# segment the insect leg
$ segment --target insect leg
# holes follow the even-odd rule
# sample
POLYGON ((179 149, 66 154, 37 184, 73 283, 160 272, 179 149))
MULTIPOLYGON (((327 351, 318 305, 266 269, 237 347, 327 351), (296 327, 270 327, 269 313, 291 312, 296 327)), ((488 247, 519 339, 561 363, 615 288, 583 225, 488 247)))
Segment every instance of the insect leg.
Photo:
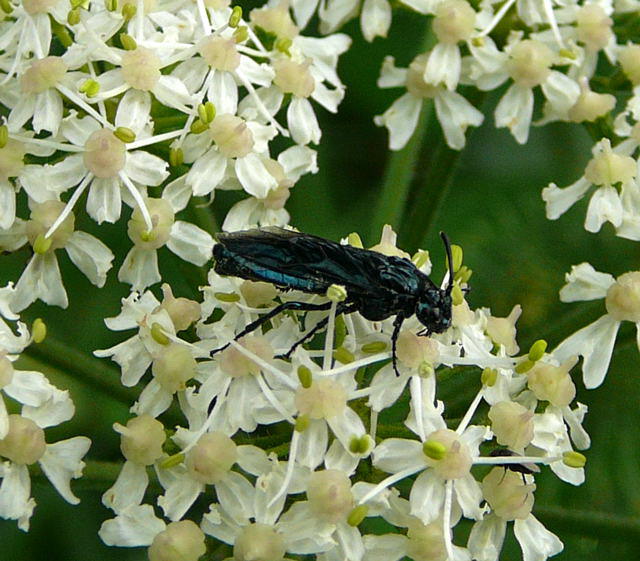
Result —
POLYGON ((401 327, 405 319, 401 314, 398 314, 394 322, 394 329, 392 335, 392 362, 394 371, 397 377, 401 376, 397 367, 397 356, 396 352, 397 342, 401 327))
MULTIPOLYGON (((315 333, 327 325, 329 321, 330 316, 328 315, 317 323, 314 327, 304 334, 302 338, 293 344, 291 348, 284 354, 277 357, 280 358, 288 359, 295 349, 300 345, 311 338, 315 333)), ((336 316, 337 316, 343 313, 349 313, 356 310, 356 306, 353 304, 348 304, 340 303, 336 309, 336 316)))
MULTIPOLYGON (((277 315, 287 310, 313 311, 318 310, 325 310, 330 308, 331 302, 320 304, 316 304, 292 301, 293 302, 285 302, 279 305, 249 324, 239 333, 232 339, 235 341, 249 334, 277 315)), ((215 349, 210 352, 211 356, 225 349, 230 345, 228 343, 216 349, 215 349)))

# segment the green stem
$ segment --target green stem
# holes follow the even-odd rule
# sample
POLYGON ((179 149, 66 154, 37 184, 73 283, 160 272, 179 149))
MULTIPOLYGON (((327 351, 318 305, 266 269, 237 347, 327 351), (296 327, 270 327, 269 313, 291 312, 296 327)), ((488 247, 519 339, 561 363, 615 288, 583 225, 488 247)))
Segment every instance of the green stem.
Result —
POLYGON ((377 205, 373 212, 371 223, 370 240, 375 240, 379 238, 381 229, 385 224, 389 224, 396 228, 401 227, 401 219, 409 198, 410 188, 418 167, 426 135, 434 116, 433 105, 425 99, 415 132, 405 147, 398 151, 391 152, 387 160, 380 193, 377 199, 377 205))
POLYGON ((27 357, 43 365, 41 369, 45 370, 53 368, 61 373, 99 390, 105 394, 121 402, 131 403, 137 399, 138 391, 132 388, 126 388, 120 384, 120 374, 119 370, 109 365, 106 361, 95 358, 49 335, 42 343, 32 345, 27 348, 24 353, 27 357))
POLYGON ((626 517, 602 512, 578 511, 574 509, 566 509, 558 507, 535 507, 535 515, 548 527, 553 527, 556 533, 566 532, 581 535, 591 535, 623 541, 629 540, 640 542, 640 517, 626 517))

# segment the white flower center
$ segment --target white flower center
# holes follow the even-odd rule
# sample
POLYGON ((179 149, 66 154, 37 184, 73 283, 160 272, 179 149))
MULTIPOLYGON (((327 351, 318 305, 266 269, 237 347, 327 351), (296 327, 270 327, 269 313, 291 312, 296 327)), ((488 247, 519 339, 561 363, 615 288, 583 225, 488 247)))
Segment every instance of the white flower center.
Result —
POLYGON ((289 93, 296 97, 303 98, 309 97, 313 92, 315 88, 315 81, 309 70, 310 61, 299 63, 289 59, 282 59, 274 62, 275 76, 273 82, 277 86, 285 93, 289 93))
POLYGON ((42 14, 47 12, 58 4, 59 0, 23 0, 22 5, 26 12, 30 15, 42 14))
POLYGON ((342 413, 346 407, 347 401, 347 395, 343 386, 339 382, 327 378, 323 378, 316 381, 314 380, 310 387, 306 388, 302 387, 298 388, 295 398, 295 404, 301 415, 308 415, 311 419, 330 418, 342 413))
POLYGON ((533 437, 533 421, 534 413, 521 405, 517 403, 509 401, 502 401, 491 406, 488 416, 491 421, 491 428, 495 435, 498 443, 516 450, 521 450, 530 443, 533 437))
POLYGON ((640 45, 633 44, 625 46, 621 49, 618 55, 618 60, 621 65, 623 70, 631 82, 634 87, 640 84, 640 45))
POLYGON ((258 282, 247 280, 240 285, 240 291, 247 305, 251 307, 258 307, 271 305, 273 300, 277 295, 277 290, 274 285, 264 282, 258 282))
POLYGON ((212 68, 223 71, 233 71, 240 65, 240 55, 234 40, 225 38, 220 36, 208 36, 200 43, 199 51, 201 55, 212 68))
POLYGON ((170 238, 171 230, 175 220, 175 214, 169 203, 163 199, 146 199, 146 206, 151 217, 152 227, 151 232, 148 229, 142 213, 138 207, 134 210, 128 224, 128 234, 130 238, 137 247, 150 250, 163 247, 170 238))
POLYGON ((436 342, 430 338, 417 335, 411 331, 405 330, 400 333, 397 341, 396 350, 398 359, 406 366, 413 369, 417 369, 424 364, 433 366, 439 356, 438 346, 436 342))
POLYGON ((156 85, 161 76, 160 68, 161 64, 159 57, 149 49, 144 47, 139 47, 134 50, 125 52, 122 56, 121 68, 124 81, 133 88, 144 91, 151 91, 156 85))
POLYGON ((30 94, 36 94, 44 92, 48 89, 56 86, 63 78, 67 70, 67 66, 61 58, 56 56, 50 56, 45 58, 34 61, 21 77, 21 89, 23 93, 30 94))
POLYGON ((255 25, 267 32, 275 35, 279 38, 284 38, 293 39, 298 35, 299 31, 292 19, 289 12, 287 0, 283 0, 277 6, 270 8, 253 9, 250 13, 250 21, 255 25))
POLYGON ((0 440, 0 455, 20 465, 31 465, 38 461, 43 455, 46 449, 46 444, 43 430, 32 420, 13 413, 9 418, 9 427, 8 432, 4 439, 0 440))
POLYGON ((340 470, 329 469, 312 473, 307 486, 307 495, 310 507, 315 514, 325 521, 334 523, 345 519, 353 507, 354 501, 348 476, 340 470))
POLYGON ((270 525, 259 523, 254 523, 244 527, 236 539, 233 550, 233 561, 281 561, 284 557, 286 551, 283 537, 270 525))
POLYGON ((536 484, 526 484, 523 480, 521 474, 501 467, 494 467, 483 480, 481 485, 484 497, 497 516, 507 521, 518 519, 526 519, 531 513, 534 501, 533 493, 536 484))
POLYGON ((162 447, 166 438, 163 424, 159 421, 149 415, 144 414, 138 417, 133 418, 128 421, 126 426, 115 423, 113 427, 115 431, 121 434, 121 441, 120 448, 125 458, 129 461, 142 466, 151 465, 163 455, 162 447))
POLYGON ((165 529, 154 537, 153 541, 148 550, 148 555, 149 561, 197 561, 206 551, 205 538, 204 534, 197 524, 190 520, 182 520, 182 521, 170 523, 165 529))
POLYGON ((405 84, 409 93, 419 98, 433 98, 439 90, 434 86, 425 82, 423 78, 426 67, 429 57, 429 53, 422 53, 414 58, 407 71, 405 84))
POLYGON ((606 308, 609 314, 617 321, 631 321, 635 323, 640 322, 640 271, 626 272, 618 278, 615 283, 610 286, 607 292, 605 302, 606 308))
POLYGON ((537 399, 547 401, 556 406, 561 407, 568 405, 574 399, 576 392, 575 386, 568 371, 575 365, 575 358, 561 365, 557 366, 539 361, 527 372, 528 386, 533 392, 537 399))
POLYGON ((469 450, 466 444, 461 441, 459 436, 455 431, 448 429, 442 429, 432 432, 425 443, 425 447, 429 447, 429 445, 435 445, 440 448, 441 452, 437 460, 430 456, 425 456, 426 463, 432 467, 439 475, 445 479, 457 479, 463 477, 469 473, 472 465, 472 458, 469 450))
POLYGON ((425 525, 413 517, 409 522, 407 534, 407 556, 416 561, 446 561, 447 555, 445 543, 442 531, 442 523, 438 521, 425 525))
MULTIPOLYGON (((26 226, 26 234, 30 243, 33 247, 38 239, 45 235, 65 208, 65 204, 60 201, 54 201, 52 200, 41 203, 32 205, 31 217, 26 226)), ((46 251, 53 251, 57 249, 65 247, 74 230, 75 224, 75 218, 73 213, 70 213, 57 228, 48 239, 52 242, 46 251)))
POLYGON ((595 185, 614 185, 618 183, 626 184, 635 178, 637 166, 635 161, 632 157, 617 154, 613 152, 608 144, 604 144, 602 149, 590 160, 585 169, 585 178, 595 185))
POLYGON ((438 5, 433 23, 433 30, 437 37, 439 42, 453 44, 470 39, 474 31, 476 13, 465 0, 451 0, 447 2, 443 2, 438 5))
POLYGON ((510 53, 510 57, 507 63, 507 70, 514 81, 518 84, 525 87, 532 88, 544 82, 550 73, 550 69, 553 54, 551 50, 544 44, 534 40, 524 40, 514 46, 510 53))
POLYGON ((186 346, 175 343, 171 343, 165 346, 153 360, 152 369, 153 375, 162 388, 166 391, 172 393, 186 389, 186 382, 195 375, 197 365, 195 360, 190 351, 186 346))
POLYGON ((0 181, 6 181, 11 177, 17 176, 24 167, 24 163, 25 149, 23 143, 12 139, 8 139, 5 146, 0 149, 0 181))
POLYGON ((212 123, 209 129, 211 137, 222 154, 229 158, 238 158, 243 157, 250 153, 253 148, 254 144, 253 134, 242 118, 229 114, 223 114, 216 117, 212 123))
POLYGON ((108 178, 116 176, 124 167, 126 159, 126 148, 124 143, 115 136, 113 132, 107 129, 100 129, 91 134, 85 143, 85 150, 83 157, 86 168, 99 178, 108 178))
POLYGON ((201 316, 201 309, 199 303, 183 297, 174 298, 171 288, 167 283, 162 286, 163 296, 163 300, 160 308, 167 311, 177 332, 187 329, 190 325, 199 320, 201 316))
POLYGON ((199 482, 207 484, 214 484, 222 480, 236 462, 238 457, 237 446, 228 436, 221 432, 216 431, 207 433, 200 437, 196 445, 187 452, 185 464, 190 475, 199 482))
MULTIPOLYGON (((237 378, 248 375, 258 375, 262 367, 235 347, 231 346, 220 353, 218 361, 220 369, 226 374, 234 378, 237 378)), ((261 336, 247 336, 237 342, 249 351, 266 361, 272 360, 274 354, 273 350, 267 340, 261 336)))
POLYGON ((594 4, 586 4, 579 8, 576 19, 578 38, 588 49, 595 50, 599 50, 605 47, 609 42, 612 36, 612 32, 611 28, 613 24, 612 19, 607 16, 604 10, 600 5, 594 4))

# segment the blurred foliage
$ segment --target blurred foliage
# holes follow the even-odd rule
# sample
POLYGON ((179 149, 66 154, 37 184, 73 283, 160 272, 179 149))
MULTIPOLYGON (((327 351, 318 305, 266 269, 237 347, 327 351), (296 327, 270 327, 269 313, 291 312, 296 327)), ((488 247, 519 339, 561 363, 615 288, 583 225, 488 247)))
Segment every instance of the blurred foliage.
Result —
MULTIPOLYGON (((527 146, 519 146, 507 132, 495 130, 491 114, 501 92, 484 100, 485 125, 470 135, 428 238, 437 279, 444 271, 444 255, 436 232, 443 230, 465 250, 465 264, 474 271, 469 298, 472 307, 485 306, 503 317, 519 302, 524 310, 518 325, 522 349, 538 338, 548 338, 551 348, 570 333, 604 313, 603 303, 562 304, 556 295, 570 266, 588 260, 595 268, 617 275, 638 265, 640 245, 615 237, 607 227, 598 235, 589 234, 581 227, 586 205, 577 205, 557 222, 546 221, 540 190, 551 180, 562 186, 577 180, 590 156, 591 143, 583 128, 562 124, 533 129, 527 146)), ((384 55, 395 54, 399 65, 406 65, 418 49, 406 39, 420 34, 424 19, 405 12, 395 15, 389 40, 365 44, 354 21, 343 30, 355 39, 353 47, 341 59, 339 70, 348 92, 337 116, 319 110, 323 135, 319 151, 319 174, 303 178, 293 190, 288 206, 295 228, 336 240, 358 230, 368 246, 378 241, 369 233, 383 227, 370 222, 388 157, 386 131, 375 127, 371 117, 384 111, 399 94, 393 90, 378 90, 375 84, 384 55)), ((637 535, 598 525, 611 515, 624 524, 640 517, 640 445, 637 428, 640 424, 638 356, 633 332, 622 329, 610 372, 601 389, 579 392, 578 400, 589 405, 586 427, 594 442, 588 452, 587 482, 577 489, 545 472, 537 478, 536 505, 539 518, 565 542, 565 551, 553 559, 560 561, 593 561, 636 558, 640 547, 637 535)), ((77 507, 66 504, 47 482, 34 478, 34 495, 38 503, 29 534, 20 532, 13 521, 0 521, 1 560, 146 560, 146 549, 107 548, 99 539, 96 530, 111 513, 100 504, 101 493, 110 485, 71 484, 82 501, 77 507)), ((106 348, 129 335, 107 331, 101 318, 116 315, 129 288, 116 282, 116 272, 131 244, 121 226, 101 225, 98 234, 116 253, 116 265, 105 288, 99 292, 60 253, 63 276, 71 300, 69 310, 49 309, 40 303, 29 308, 26 318, 45 317, 51 334, 58 340, 88 355, 96 348, 106 348)), ((73 420, 46 433, 51 442, 78 433, 92 438, 92 459, 120 462, 119 439, 110 425, 127 420, 129 404, 89 384, 67 368, 52 371, 36 360, 23 359, 20 367, 46 370, 55 384, 71 391, 78 410, 73 420)), ((178 296, 197 297, 197 287, 206 277, 165 250, 160 252, 161 272, 178 296)), ((462 373, 447 381, 446 392, 459 403, 468 403, 478 389, 478 377, 462 373)), ((0 259, 0 285, 15 279, 29 258, 25 252, 0 259)), ((221 192, 211 208, 219 224, 235 198, 233 193, 221 192)), ((108 386, 117 382, 118 371, 104 360, 98 374, 108 386)), ((521 559, 520 549, 510 533, 501 559, 521 559)), ((77 227, 96 234, 98 228, 89 220, 80 218, 77 227)), ((425 138, 438 138, 439 131, 428 130, 425 138)), ((575 369, 576 384, 582 389, 579 369, 575 369)), ((391 224, 399 231, 403 224, 391 224)))

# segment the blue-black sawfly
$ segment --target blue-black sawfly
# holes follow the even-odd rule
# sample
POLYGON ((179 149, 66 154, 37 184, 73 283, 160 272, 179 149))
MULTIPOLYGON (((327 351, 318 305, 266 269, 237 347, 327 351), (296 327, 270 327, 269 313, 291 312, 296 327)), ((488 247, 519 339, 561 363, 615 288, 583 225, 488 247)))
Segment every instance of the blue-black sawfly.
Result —
MULTIPOLYGON (((218 234, 213 253, 215 261, 214 269, 218 274, 271 283, 285 290, 299 290, 307 293, 324 295, 331 285, 343 285, 347 292, 346 300, 338 304, 336 314, 357 312, 370 321, 381 321, 395 314, 394 329, 392 335, 392 357, 394 369, 397 375, 396 343, 403 321, 414 314, 425 327, 419 334, 443 333, 451 325, 452 290, 454 274, 450 243, 446 235, 441 232, 449 267, 449 282, 444 290, 438 287, 408 259, 338 243, 312 235, 276 227, 263 227, 250 230, 218 234)), ((282 303, 246 326, 233 340, 238 339, 252 332, 284 310, 329 310, 331 302, 317 304, 292 301, 282 303)), ((328 317, 315 324, 283 357, 288 357, 298 345, 309 339, 328 323, 328 317)), ((226 348, 228 344, 212 351, 212 355, 226 348)))

